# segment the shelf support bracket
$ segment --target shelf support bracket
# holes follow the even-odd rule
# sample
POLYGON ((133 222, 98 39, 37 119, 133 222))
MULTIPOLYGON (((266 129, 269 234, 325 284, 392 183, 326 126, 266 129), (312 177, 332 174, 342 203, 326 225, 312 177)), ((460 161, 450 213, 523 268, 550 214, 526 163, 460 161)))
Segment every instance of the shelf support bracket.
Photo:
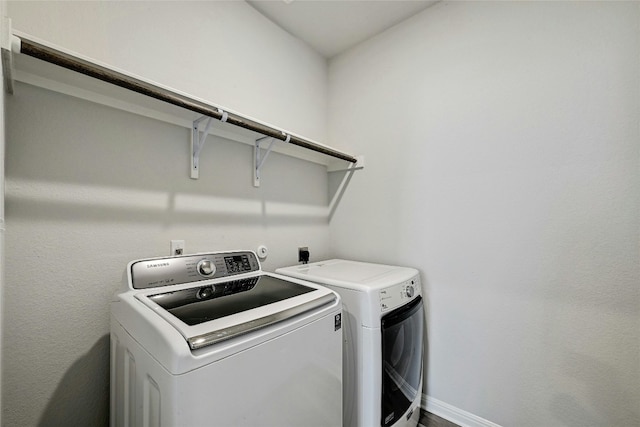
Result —
MULTIPOLYGON (((200 166, 199 163, 199 158, 205 142, 213 123, 214 118, 206 116, 202 116, 194 121, 192 127, 191 150, 191 172, 190 177, 193 179, 198 179, 200 166), (205 119, 206 121, 205 129, 200 134, 199 126, 205 119)), ((229 114, 218 108, 218 111, 222 116, 220 120, 225 123, 229 114)))
MULTIPOLYGON (((254 148, 253 164, 254 178, 254 187, 260 187, 260 172, 268 156, 272 150, 275 142, 277 138, 269 137, 263 137, 256 140, 254 148), (269 144, 263 154, 260 146, 265 141, 269 140, 269 144)), ((289 142, 291 137, 290 135, 283 133, 285 137, 284 142, 289 142)))
POLYGON ((13 60, 13 51, 20 53, 20 41, 17 37, 13 36, 12 29, 12 22, 10 18, 2 17, 2 34, 0 35, 2 70, 4 82, 4 90, 9 94, 14 94, 13 60))

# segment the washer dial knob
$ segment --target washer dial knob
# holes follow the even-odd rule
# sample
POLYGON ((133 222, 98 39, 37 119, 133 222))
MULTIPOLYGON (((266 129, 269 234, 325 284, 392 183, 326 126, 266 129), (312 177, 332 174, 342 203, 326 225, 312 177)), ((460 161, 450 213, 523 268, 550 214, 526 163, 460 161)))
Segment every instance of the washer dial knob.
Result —
POLYGON ((406 289, 406 296, 409 298, 413 297, 415 293, 415 290, 413 286, 409 285, 406 289))
POLYGON ((197 266, 197 270, 199 274, 205 277, 209 277, 213 275, 214 274, 216 270, 215 266, 212 261, 211 261, 207 259, 203 259, 198 262, 197 266))

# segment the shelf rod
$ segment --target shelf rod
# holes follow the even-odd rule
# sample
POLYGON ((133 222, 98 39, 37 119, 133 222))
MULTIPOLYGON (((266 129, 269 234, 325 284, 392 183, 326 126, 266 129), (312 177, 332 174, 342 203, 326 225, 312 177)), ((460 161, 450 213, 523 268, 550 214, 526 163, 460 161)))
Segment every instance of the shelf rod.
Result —
MULTIPOLYGON (((20 53, 63 67, 103 81, 209 117, 220 120, 224 117, 219 108, 130 76, 42 44, 28 39, 20 35, 20 53)), ((265 136, 284 141, 289 134, 277 129, 233 113, 227 113, 227 123, 256 132, 265 136)), ((350 155, 296 136, 291 135, 288 143, 329 156, 353 163, 357 162, 356 158, 350 155)))

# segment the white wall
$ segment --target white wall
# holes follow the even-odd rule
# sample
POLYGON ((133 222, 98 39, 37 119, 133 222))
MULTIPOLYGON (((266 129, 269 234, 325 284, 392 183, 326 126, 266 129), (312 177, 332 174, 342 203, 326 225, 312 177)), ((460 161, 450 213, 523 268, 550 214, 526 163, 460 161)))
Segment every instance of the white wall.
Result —
POLYGON ((437 5, 329 62, 329 142, 366 156, 367 168, 354 176, 331 222, 331 247, 336 256, 419 267, 423 275, 427 297, 428 343, 426 393, 435 400, 505 426, 628 426, 640 424, 640 278, 639 269, 640 189, 639 136, 640 98, 640 5, 635 2, 445 2, 437 5))
MULTIPOLYGON (((109 301, 119 286, 127 261, 169 254, 169 239, 185 239, 187 252, 255 248, 262 243, 271 249, 264 269, 297 263, 297 246, 309 246, 317 257, 328 257, 327 178, 325 167, 273 153, 263 169, 261 188, 252 187, 252 147, 210 136, 201 158, 201 179, 189 179, 189 130, 24 84, 17 84, 15 95, 7 97, 6 232, 6 270, 3 345, 3 423, 8 426, 106 425, 108 421, 109 301)), ((8 4, 15 28, 89 56, 304 135, 324 141, 326 98, 326 64, 323 59, 241 2, 178 2, 42 3, 20 2, 8 4), (148 50, 120 49, 123 38, 137 48, 146 40, 153 42, 148 50)))

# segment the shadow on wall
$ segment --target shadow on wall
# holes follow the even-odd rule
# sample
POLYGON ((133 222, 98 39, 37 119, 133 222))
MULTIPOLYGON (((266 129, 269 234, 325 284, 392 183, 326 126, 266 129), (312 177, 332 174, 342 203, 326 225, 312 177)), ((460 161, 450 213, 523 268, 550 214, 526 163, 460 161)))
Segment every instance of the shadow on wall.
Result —
POLYGON ((329 205, 329 212, 328 216, 330 222, 336 210, 354 174, 354 171, 336 171, 328 174, 329 205))
POLYGON ((50 399, 38 423, 38 427, 81 426, 109 426, 109 354, 110 342, 109 335, 104 335, 94 344, 90 350, 74 363, 65 374, 50 399))

